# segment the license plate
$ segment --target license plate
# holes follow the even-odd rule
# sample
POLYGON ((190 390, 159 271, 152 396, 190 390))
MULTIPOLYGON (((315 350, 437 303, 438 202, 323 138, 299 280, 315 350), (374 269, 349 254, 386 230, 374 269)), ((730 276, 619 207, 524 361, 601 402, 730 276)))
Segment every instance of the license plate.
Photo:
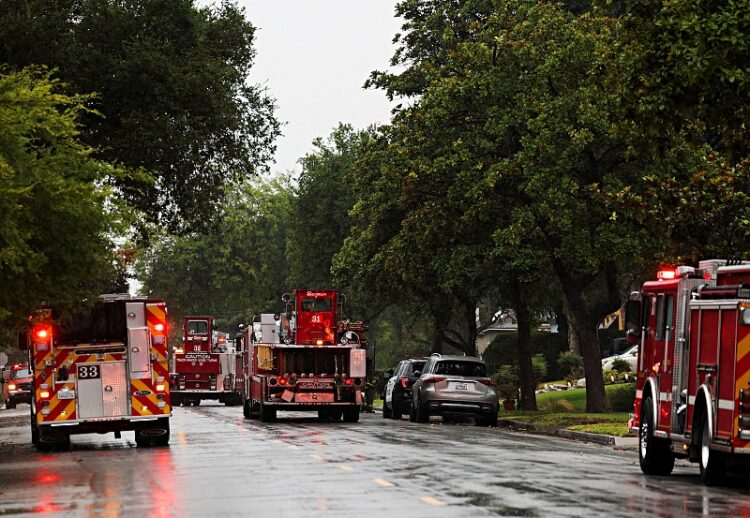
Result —
POLYGON ((455 383, 454 386, 454 390, 459 391, 468 391, 468 384, 466 383, 455 383))
POLYGON ((71 390, 67 390, 63 389, 63 390, 58 391, 57 396, 58 400, 67 400, 74 399, 75 397, 75 391, 71 390))

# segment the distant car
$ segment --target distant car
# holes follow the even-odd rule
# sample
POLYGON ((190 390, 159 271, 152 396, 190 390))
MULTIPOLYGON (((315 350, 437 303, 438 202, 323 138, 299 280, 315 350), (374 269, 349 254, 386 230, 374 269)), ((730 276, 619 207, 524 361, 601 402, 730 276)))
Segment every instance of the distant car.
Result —
POLYGON ((613 369, 612 368, 614 361, 618 359, 626 361, 630 366, 632 372, 637 372, 637 363, 638 345, 634 345, 621 354, 612 356, 602 359, 602 370, 604 371, 613 369))
POLYGON ((16 364, 7 368, 3 373, 3 396, 6 408, 11 409, 15 408, 18 403, 31 403, 31 393, 32 377, 28 364, 16 364))
POLYGON ((419 378, 413 385, 412 403, 410 411, 410 421, 428 422, 430 415, 452 416, 459 415, 473 415, 477 426, 496 426, 498 418, 498 395, 495 382, 488 377, 486 364, 480 358, 461 356, 445 356, 434 353, 428 360, 419 378))
POLYGON ((410 412, 412 396, 412 386, 418 377, 415 373, 422 371, 426 362, 426 358, 409 358, 400 362, 386 383, 384 391, 383 404, 383 417, 397 420, 401 419, 402 415, 410 412))

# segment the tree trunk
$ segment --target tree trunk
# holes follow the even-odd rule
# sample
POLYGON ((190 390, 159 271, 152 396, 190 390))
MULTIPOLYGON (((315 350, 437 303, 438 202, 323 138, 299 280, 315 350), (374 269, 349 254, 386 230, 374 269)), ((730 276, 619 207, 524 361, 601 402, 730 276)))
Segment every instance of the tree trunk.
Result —
POLYGON ((583 294, 585 287, 589 285, 595 277, 591 275, 574 277, 559 260, 553 260, 553 266, 561 282, 570 314, 569 320, 574 321, 574 329, 580 338, 580 344, 584 367, 584 374, 586 378, 586 412, 605 412, 609 411, 604 388, 604 383, 601 365, 601 356, 599 340, 597 332, 598 320, 588 310, 583 294))
POLYGON ((467 334, 464 351, 468 356, 477 356, 477 344, 476 346, 477 334, 476 307, 476 300, 472 300, 464 303, 465 316, 467 327, 467 334))
POLYGON ((517 321, 518 330, 517 337, 517 349, 519 361, 519 381, 521 392, 520 409, 530 411, 537 410, 536 398, 535 394, 536 386, 533 373, 532 358, 530 343, 531 325, 531 320, 527 302, 525 286, 516 279, 513 283, 514 303, 517 321))

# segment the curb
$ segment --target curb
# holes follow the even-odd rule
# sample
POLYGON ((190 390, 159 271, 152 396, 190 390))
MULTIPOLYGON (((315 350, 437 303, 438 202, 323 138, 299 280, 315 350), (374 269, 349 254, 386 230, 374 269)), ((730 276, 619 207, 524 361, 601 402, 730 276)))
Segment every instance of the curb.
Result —
POLYGON ((610 435, 596 434, 593 433, 539 426, 529 423, 508 419, 500 419, 497 425, 515 430, 531 432, 558 437, 566 439, 618 447, 625 449, 638 446, 638 437, 618 437, 610 435))

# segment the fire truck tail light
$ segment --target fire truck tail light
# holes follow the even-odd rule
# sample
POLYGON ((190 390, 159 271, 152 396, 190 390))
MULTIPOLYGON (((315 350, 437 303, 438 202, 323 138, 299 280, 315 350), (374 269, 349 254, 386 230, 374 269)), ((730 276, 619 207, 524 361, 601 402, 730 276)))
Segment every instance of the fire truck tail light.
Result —
POLYGON ((662 269, 664 270, 659 270, 657 273, 657 279, 660 280, 670 280, 675 279, 677 274, 676 270, 672 269, 662 269))
POLYGON ((324 341, 319 339, 319 340, 316 341, 316 345, 323 345, 324 341))
POLYGON ((165 325, 162 323, 156 323, 154 326, 154 330, 157 332, 161 333, 164 332, 165 329, 165 325))
POLYGON ((283 378, 278 378, 278 384, 281 386, 286 386, 288 381, 287 379, 282 377, 283 378))
POLYGON ((347 378, 344 380, 344 384, 349 386, 353 384, 353 379, 351 378, 347 378))
POLYGON ((9 384, 8 387, 9 390, 14 390, 16 389, 16 385, 14 384, 9 384))
POLYGON ((47 390, 44 390, 40 391, 40 397, 44 399, 48 399, 50 396, 50 392, 47 390))
POLYGON ((161 383, 156 385, 156 391, 159 392, 163 392, 165 389, 165 384, 161 383))

